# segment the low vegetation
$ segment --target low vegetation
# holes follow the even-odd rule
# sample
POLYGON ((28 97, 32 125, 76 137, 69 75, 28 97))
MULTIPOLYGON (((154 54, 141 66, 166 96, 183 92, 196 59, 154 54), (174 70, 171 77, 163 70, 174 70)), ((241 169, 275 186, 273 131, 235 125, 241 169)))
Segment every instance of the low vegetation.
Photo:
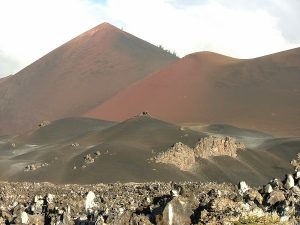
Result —
POLYGON ((159 48, 169 53, 170 54, 171 54, 177 57, 177 55, 175 51, 172 51, 168 49, 165 49, 162 45, 158 45, 159 48))

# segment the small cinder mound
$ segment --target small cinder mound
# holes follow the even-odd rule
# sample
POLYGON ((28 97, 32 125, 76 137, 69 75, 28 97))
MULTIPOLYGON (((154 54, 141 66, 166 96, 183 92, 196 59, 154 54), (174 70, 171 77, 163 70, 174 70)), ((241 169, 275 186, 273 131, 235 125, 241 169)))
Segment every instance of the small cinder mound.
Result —
POLYGON ((176 143, 176 144, 166 151, 159 154, 155 157, 151 159, 157 163, 171 164, 177 166, 180 170, 187 171, 191 169, 195 163, 195 155, 193 149, 187 146, 180 142, 176 143))
POLYGON ((237 157, 237 151, 245 149, 245 145, 241 143, 236 141, 237 140, 231 137, 220 137, 210 136, 200 139, 199 141, 196 145, 194 149, 195 155, 196 157, 207 158, 215 156, 225 156, 223 155, 229 156, 235 158, 237 157))
POLYGON ((146 111, 144 111, 140 113, 136 116, 139 117, 143 116, 150 117, 151 117, 150 113, 146 111))

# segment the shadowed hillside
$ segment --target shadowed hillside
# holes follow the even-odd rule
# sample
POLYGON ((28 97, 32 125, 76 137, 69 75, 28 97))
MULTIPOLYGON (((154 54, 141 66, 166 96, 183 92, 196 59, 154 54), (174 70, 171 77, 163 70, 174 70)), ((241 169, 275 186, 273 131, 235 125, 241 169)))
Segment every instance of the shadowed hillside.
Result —
MULTIPOLYGON (((19 136, 11 137, 3 137, 0 141, 0 179, 12 181, 45 181, 59 183, 96 183, 100 182, 109 183, 118 181, 123 182, 172 181, 211 181, 236 183, 245 178, 250 184, 259 185, 274 177, 280 177, 292 171, 291 161, 299 151, 300 139, 275 139, 270 136, 258 132, 240 129, 224 125, 222 130, 210 132, 209 128, 202 132, 171 124, 158 119, 143 115, 131 118, 120 123, 116 123, 80 118, 68 118, 56 121, 48 125, 19 136), (171 161, 175 160, 180 163, 185 163, 184 155, 179 155, 175 152, 168 163, 158 163, 151 159, 161 155, 168 156, 167 151, 173 146, 193 151, 199 140, 211 135, 219 136, 219 141, 226 140, 229 130, 232 137, 244 143, 246 148, 238 151, 235 157, 224 155, 205 157, 199 156, 194 160, 187 170, 182 170, 171 161)), ((214 151, 215 147, 207 146, 209 151, 214 151)))

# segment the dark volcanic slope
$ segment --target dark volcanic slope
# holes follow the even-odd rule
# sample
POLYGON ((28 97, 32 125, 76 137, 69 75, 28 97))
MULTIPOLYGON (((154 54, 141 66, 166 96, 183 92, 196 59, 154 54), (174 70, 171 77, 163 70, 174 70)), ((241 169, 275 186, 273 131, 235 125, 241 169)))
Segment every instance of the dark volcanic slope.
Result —
MULTIPOLYGON (((193 180, 195 175, 181 172, 169 166, 151 164, 147 161, 159 151, 163 151, 176 142, 181 141, 191 145, 203 136, 201 133, 189 130, 183 131, 177 126, 149 117, 136 117, 102 130, 92 129, 82 134, 78 137, 61 142, 53 141, 53 144, 48 144, 31 145, 37 142, 36 137, 47 128, 42 128, 33 135, 34 140, 27 139, 27 145, 19 146, 10 149, 15 155, 11 155, 9 161, 3 161, 2 166, 9 164, 8 175, 2 174, 2 179, 23 180, 39 180, 63 183, 85 183, 127 181, 168 180, 172 179, 177 180, 193 180), (48 162, 49 166, 30 172, 23 172, 25 166, 35 161, 38 162, 48 162), (83 158, 89 153, 96 161, 91 164, 87 164, 83 158), (97 150, 102 154, 99 157, 95 158, 97 150), (71 146, 72 143, 79 143, 79 146, 75 147, 71 146), (87 168, 81 168, 84 164, 87 168), (74 170, 75 165, 77 169, 74 170)), ((52 132, 61 132, 58 130, 52 130, 52 132)))
POLYGON ((122 91, 85 115, 92 117, 111 120, 122 120, 141 111, 147 110, 152 114, 165 120, 174 122, 215 123, 231 124, 236 126, 259 130, 278 135, 300 135, 300 91, 299 87, 300 81, 300 48, 249 60, 239 60, 208 52, 196 53, 187 56, 174 64, 122 91))
POLYGON ((67 118, 58 120, 53 122, 45 127, 37 128, 31 131, 13 138, 11 141, 17 145, 25 144, 29 143, 34 145, 43 144, 41 145, 57 143, 79 137, 87 132, 96 131, 102 130, 115 124, 114 122, 97 120, 88 118, 81 118, 67 118))
MULTIPOLYGON (((248 183, 257 185, 264 183, 273 177, 282 177, 285 173, 293 172, 289 162, 299 151, 300 139, 273 139, 269 136, 263 136, 258 132, 259 143, 265 144, 258 146, 254 131, 247 139, 248 130, 241 132, 245 135, 238 140, 248 140, 246 144, 248 149, 238 153, 238 158, 223 157, 216 157, 209 159, 197 159, 197 163, 191 171, 187 172, 180 170, 176 167, 169 164, 158 164, 148 160, 160 152, 165 151, 175 143, 181 142, 193 148, 198 139, 211 133, 203 133, 174 125, 148 116, 141 116, 132 118, 121 123, 115 124, 108 122, 77 118, 66 119, 57 121, 48 126, 37 129, 25 135, 18 136, 10 139, 8 137, 0 140, 0 179, 15 181, 48 181, 58 183, 95 183, 102 182, 109 183, 118 181, 123 182, 168 181, 206 181, 231 182, 235 183, 244 179, 248 183), (48 163, 49 165, 33 171, 24 171, 25 166, 39 163, 48 163), (89 154, 93 161, 87 157, 89 154), (73 124, 77 124, 76 129, 73 124)), ((223 133, 214 133, 214 135, 223 135, 223 133)))
POLYGON ((86 32, 56 49, 43 57, 13 76, 10 76, 5 79, 1 79, 0 86, 0 134, 4 134, 20 132, 31 129, 43 120, 54 120, 66 117, 81 115, 90 109, 100 104, 115 94, 122 89, 169 64, 177 60, 177 57, 170 54, 155 46, 148 43, 109 24, 104 23, 86 32))

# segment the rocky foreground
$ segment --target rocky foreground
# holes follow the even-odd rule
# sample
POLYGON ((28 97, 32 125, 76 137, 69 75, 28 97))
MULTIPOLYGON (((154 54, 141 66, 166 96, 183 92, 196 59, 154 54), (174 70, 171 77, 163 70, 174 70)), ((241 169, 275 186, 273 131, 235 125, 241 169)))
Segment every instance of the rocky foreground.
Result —
POLYGON ((285 180, 274 179, 261 188, 251 188, 243 181, 237 185, 225 184, 184 182, 186 183, 163 183, 157 182, 143 183, 80 185, 56 185, 48 183, 10 183, 4 182, 0 183, 0 224, 97 224, 166 224, 170 225, 201 224, 300 224, 300 171, 287 175, 285 180))

